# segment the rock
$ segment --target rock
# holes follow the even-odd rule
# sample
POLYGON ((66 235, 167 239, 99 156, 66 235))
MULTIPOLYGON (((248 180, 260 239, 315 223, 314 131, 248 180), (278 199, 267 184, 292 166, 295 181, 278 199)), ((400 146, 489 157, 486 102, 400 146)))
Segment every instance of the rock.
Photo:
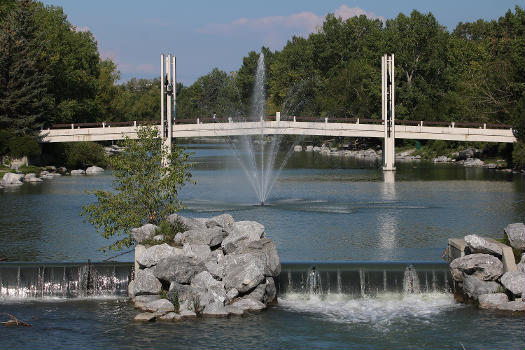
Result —
POLYGON ((188 309, 181 309, 180 313, 179 313, 181 317, 186 318, 194 318, 198 315, 193 311, 188 309))
POLYGON ((295 145, 294 148, 294 152, 302 152, 303 150, 302 146, 300 145, 295 145))
POLYGON ((308 152, 313 152, 313 148, 315 148, 311 145, 307 145, 305 151, 308 152))
POLYGON ((77 170, 72 170, 70 174, 72 176, 86 175, 86 172, 84 170, 80 169, 75 169, 77 170))
POLYGON ((135 288, 134 290, 135 285, 135 281, 133 280, 128 283, 128 296, 132 298, 136 297, 135 296, 135 288))
POLYGON ((139 252, 137 252, 135 259, 141 265, 146 267, 150 267, 157 264, 161 259, 173 256, 179 255, 183 255, 183 250, 179 248, 175 248, 165 243, 158 245, 154 245, 139 252))
POLYGON ((57 168, 57 171, 62 174, 63 174, 67 173, 67 168, 65 167, 61 167, 57 168))
POLYGON ((264 226, 254 221, 238 221, 240 222, 235 222, 231 230, 227 230, 228 236, 222 241, 221 246, 226 254, 228 254, 236 250, 237 248, 250 242, 259 240, 263 236, 264 232, 264 226))
POLYGON ((187 230, 197 229, 201 229, 205 228, 205 223, 200 220, 199 220, 192 218, 187 218, 177 214, 171 214, 166 219, 169 223, 173 224, 177 222, 177 221, 183 225, 187 228, 187 230))
POLYGON ((240 316, 244 314, 244 311, 241 309, 237 307, 230 305, 226 305, 225 308, 228 313, 228 314, 233 315, 240 316))
POLYGON ((314 146, 312 150, 315 152, 319 152, 323 149, 322 148, 318 146, 314 146))
POLYGON ((183 284, 188 284, 195 275, 204 270, 204 263, 195 261, 195 259, 185 256, 173 256, 167 258, 161 259, 153 269, 153 274, 158 278, 165 281, 175 282, 183 284))
POLYGON ((494 255, 501 257, 503 253, 502 248, 498 244, 488 241, 483 238, 476 235, 468 235, 464 237, 464 239, 470 249, 472 253, 484 253, 494 255))
POLYGON ((179 233, 175 236, 174 243, 182 245, 187 243, 192 244, 204 244, 213 247, 220 245, 227 234, 221 227, 216 226, 209 228, 203 227, 196 229, 189 230, 182 233, 179 233))
MULTIPOLYGON (((213 302, 217 301, 223 304, 226 299, 226 293, 223 281, 218 281, 213 278, 211 274, 207 271, 203 271, 193 277, 191 281, 191 286, 193 290, 200 291, 210 294, 213 302)), ((210 302, 206 302, 207 305, 210 302)), ((203 302, 205 300, 200 300, 203 302)))
POLYGON ((224 272, 224 267, 222 263, 219 263, 213 260, 209 260, 205 262, 205 267, 208 272, 215 278, 217 278, 220 280, 222 280, 224 272))
POLYGON ((464 166, 467 167, 480 167, 484 165, 484 162, 477 158, 467 158, 463 163, 464 166))
POLYGON ((164 239, 164 235, 155 235, 152 239, 156 241, 163 241, 164 239))
POLYGON ((165 299, 158 299, 144 304, 144 309, 147 311, 160 313, 173 312, 174 310, 174 306, 169 300, 165 299))
POLYGON ((453 260, 450 265, 452 277, 457 281, 461 281, 463 274, 472 275, 482 280, 497 280, 503 273, 503 263, 497 258, 488 254, 470 254, 453 260))
POLYGON ((504 231, 507 236, 511 246, 516 249, 525 250, 525 225, 522 223, 514 223, 506 226, 504 231))
POLYGON ((234 224, 235 222, 233 218, 230 214, 222 214, 211 218, 206 221, 205 226, 208 228, 216 227, 217 226, 223 228, 228 228, 234 224))
POLYGON ((235 288, 231 288, 226 294, 226 301, 229 302, 231 301, 239 295, 239 293, 235 288))
POLYGON ((152 224, 146 224, 141 227, 137 228, 132 228, 131 233, 133 237, 137 243, 140 243, 145 240, 148 240, 155 236, 155 231, 156 233, 157 226, 152 224))
POLYGON ((168 313, 159 317, 158 318, 159 321, 169 321, 173 322, 175 321, 179 321, 183 319, 183 316, 174 312, 168 312, 168 313))
POLYGON ((477 300, 480 295, 485 294, 490 294, 498 292, 502 288, 497 282, 491 281, 484 281, 474 276, 463 273, 463 290, 466 295, 473 299, 477 300))
POLYGON ((239 250, 239 254, 249 254, 253 256, 258 256, 264 263, 264 272, 265 276, 271 276, 275 277, 279 275, 281 271, 281 267, 280 262, 275 243, 271 239, 266 238, 256 241, 250 242, 245 246, 239 250))
POLYGON ((160 299, 160 295, 140 295, 135 297, 134 296, 133 301, 136 303, 148 303, 160 299))
POLYGON ((139 269, 136 273, 136 277, 134 281, 133 288, 133 295, 156 294, 160 293, 162 286, 161 282, 151 273, 148 271, 139 269))
POLYGON ((520 271, 513 271, 511 272, 507 272, 501 277, 501 281, 502 285, 514 295, 518 297, 522 297, 525 287, 525 273, 520 271))
POLYGON ((504 293, 495 293, 491 294, 483 294, 479 295, 478 299, 479 303, 479 307, 483 309, 492 309, 497 308, 498 305, 509 302, 508 301, 508 296, 504 293))
POLYGON ((58 170, 57 169, 56 166, 52 165, 48 166, 46 166, 45 169, 50 172, 54 172, 58 170))
POLYGON ((246 298, 255 300, 260 301, 262 302, 265 294, 266 286, 265 284, 261 283, 252 291, 248 294, 243 297, 244 300, 246 298))
POLYGON ((21 181, 25 175, 21 174, 8 173, 10 172, 6 173, 5 173, 1 181, 0 180, 0 185, 7 187, 10 186, 18 186, 23 184, 21 181))
POLYGON ((145 313, 141 313, 136 316, 135 315, 134 321, 143 322, 150 322, 155 321, 158 315, 156 313, 146 312, 145 313))
POLYGON ((509 302, 497 305, 497 309, 499 310, 506 311, 521 312, 525 311, 525 302, 521 301, 509 301, 509 302))
POLYGON ((209 304, 203 309, 202 314, 203 316, 212 317, 224 317, 228 316, 229 313, 225 307, 221 302, 216 301, 209 304))
POLYGON ((525 253, 524 255, 523 253, 520 261, 517 265, 517 271, 524 272, 525 272, 525 253))
POLYGON ((479 149, 472 148, 468 148, 466 149, 458 152, 457 159, 460 160, 466 160, 466 159, 478 157, 480 154, 480 153, 479 149))
POLYGON ((200 262, 205 262, 211 254, 211 250, 209 246, 205 244, 191 244, 185 243, 183 247, 183 253, 185 256, 193 258, 200 262))
POLYGON ((223 281, 227 290, 233 288, 237 289, 240 293, 244 293, 252 289, 264 280, 265 274, 264 276, 266 262, 258 255, 255 256, 251 254, 236 254, 232 255, 226 255, 224 259, 224 274, 223 281))
POLYGON ((262 301, 266 304, 270 304, 277 303, 277 292, 274 280, 272 277, 267 277, 266 279, 264 296, 262 301))
POLYGON ((452 160, 446 156, 442 155, 443 156, 438 156, 437 158, 433 158, 433 161, 434 163, 449 162, 452 160))
POLYGON ((24 182, 34 183, 35 182, 42 182, 43 180, 39 178, 36 177, 36 174, 32 173, 29 173, 25 175, 23 179, 24 182))
POLYGON ((168 297, 169 301, 174 299, 174 294, 176 293, 178 300, 181 305, 190 301, 195 292, 191 286, 186 284, 182 284, 175 282, 171 282, 170 285, 168 293, 168 297))
POLYGON ((241 299, 231 304, 231 306, 239 309, 245 311, 258 311, 262 310, 267 307, 261 302, 253 299, 241 299))
POLYGON ((100 174, 104 172, 104 169, 100 167, 96 166, 90 166, 92 167, 88 167, 85 172, 87 176, 88 175, 95 175, 100 174))

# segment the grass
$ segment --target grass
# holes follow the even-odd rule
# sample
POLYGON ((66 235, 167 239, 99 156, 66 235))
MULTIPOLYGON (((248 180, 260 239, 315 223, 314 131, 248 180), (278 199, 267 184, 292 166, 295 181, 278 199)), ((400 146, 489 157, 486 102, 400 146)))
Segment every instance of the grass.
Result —
POLYGON ((156 230, 155 235, 161 235, 164 237, 162 240, 158 240, 150 239, 142 241, 142 244, 150 246, 155 245, 166 243, 170 245, 175 246, 174 239, 177 233, 186 232, 188 229, 185 225, 178 221, 173 224, 166 221, 162 221, 156 230))

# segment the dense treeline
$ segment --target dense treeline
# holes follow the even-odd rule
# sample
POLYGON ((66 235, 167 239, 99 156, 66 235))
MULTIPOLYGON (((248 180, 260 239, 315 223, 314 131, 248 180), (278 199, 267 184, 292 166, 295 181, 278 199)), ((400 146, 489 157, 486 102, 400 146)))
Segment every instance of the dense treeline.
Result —
MULTIPOLYGON (((520 143, 516 150, 523 150, 525 87, 525 11, 517 6, 496 20, 459 23, 451 33, 431 15, 413 11, 409 16, 401 14, 385 23, 362 16, 344 20, 328 14, 321 28, 306 38, 292 37, 282 50, 273 52, 263 47, 266 66, 267 115, 278 111, 290 115, 341 117, 380 118, 381 85, 380 58, 383 53, 394 53, 396 61, 396 115, 398 119, 495 123, 512 124, 518 132, 520 143)), ((93 34, 88 31, 80 31, 70 23, 60 7, 48 6, 29 0, 4 0, 0 5, 0 130, 11 130, 11 134, 28 135, 44 126, 61 123, 126 120, 157 120, 160 108, 160 79, 133 79, 118 86, 119 73, 115 64, 109 59, 101 60, 93 34)), ((243 60, 239 71, 228 73, 215 69, 188 87, 177 84, 177 118, 245 116, 249 113, 258 53, 250 52, 243 60)), ((0 134, 0 148, 7 143, 0 134)))

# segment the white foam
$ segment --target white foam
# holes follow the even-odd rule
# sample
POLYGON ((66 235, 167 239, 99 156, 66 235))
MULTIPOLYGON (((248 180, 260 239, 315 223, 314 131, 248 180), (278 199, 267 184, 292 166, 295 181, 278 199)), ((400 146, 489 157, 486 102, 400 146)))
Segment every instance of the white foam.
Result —
POLYGON ((423 322, 436 314, 455 308, 463 307, 454 301, 453 295, 449 293, 422 293, 406 295, 395 293, 388 293, 380 294, 374 297, 354 298, 344 294, 311 295, 299 293, 288 293, 279 299, 279 305, 285 309, 296 312, 308 313, 312 316, 321 318, 331 321, 351 324, 356 323, 371 323, 379 327, 388 325, 393 321, 405 318, 417 318, 423 322))

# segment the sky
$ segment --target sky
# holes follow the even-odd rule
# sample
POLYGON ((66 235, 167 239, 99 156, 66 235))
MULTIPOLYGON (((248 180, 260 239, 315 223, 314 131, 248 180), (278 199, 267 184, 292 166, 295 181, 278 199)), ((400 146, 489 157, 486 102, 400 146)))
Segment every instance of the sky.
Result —
POLYGON ((263 45, 273 50, 281 50, 289 39, 294 35, 306 37, 322 24, 324 18, 329 12, 345 19, 352 16, 364 14, 371 18, 394 19, 400 12, 408 15, 415 9, 424 13, 432 12, 439 22, 452 31, 458 22, 474 21, 480 18, 487 20, 497 19, 519 3, 515 0, 443 0, 439 1, 415 0, 382 1, 370 0, 355 1, 319 0, 272 0, 258 1, 240 0, 224 1, 210 0, 149 0, 95 0, 83 1, 61 0, 43 0, 46 5, 61 6, 72 24, 80 30, 88 30, 93 33, 98 43, 99 52, 103 58, 110 58, 117 64, 121 74, 121 82, 133 78, 153 78, 160 74, 160 53, 173 53, 177 58, 177 79, 185 85, 190 85, 199 77, 206 74, 216 67, 227 72, 235 71, 241 66, 243 57, 250 51, 259 51, 263 45))

